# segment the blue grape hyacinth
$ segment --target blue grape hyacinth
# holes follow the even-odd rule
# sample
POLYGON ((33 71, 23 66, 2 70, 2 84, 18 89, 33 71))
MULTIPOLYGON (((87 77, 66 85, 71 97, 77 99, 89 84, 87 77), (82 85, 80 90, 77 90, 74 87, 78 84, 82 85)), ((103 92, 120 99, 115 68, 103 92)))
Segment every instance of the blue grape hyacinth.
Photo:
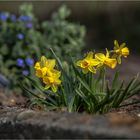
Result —
POLYGON ((0 20, 2 21, 6 21, 8 17, 8 15, 4 13, 0 13, 0 20))
POLYGON ((18 35, 17 33, 17 38, 20 40, 24 39, 24 34, 20 33, 18 35))
POLYGON ((21 15, 19 18, 19 20, 27 22, 25 21, 31 21, 33 19, 29 16, 25 15, 21 15))
POLYGON ((22 73, 22 75, 26 76, 29 75, 29 71, 27 70, 23 70, 22 73))
POLYGON ((33 26, 34 25, 30 22, 26 24, 26 28, 31 29, 33 26))
POLYGON ((30 58, 26 58, 25 61, 28 66, 32 66, 34 64, 34 60, 30 58))
POLYGON ((24 67, 24 60, 20 58, 19 57, 16 61, 16 65, 20 67, 24 67))

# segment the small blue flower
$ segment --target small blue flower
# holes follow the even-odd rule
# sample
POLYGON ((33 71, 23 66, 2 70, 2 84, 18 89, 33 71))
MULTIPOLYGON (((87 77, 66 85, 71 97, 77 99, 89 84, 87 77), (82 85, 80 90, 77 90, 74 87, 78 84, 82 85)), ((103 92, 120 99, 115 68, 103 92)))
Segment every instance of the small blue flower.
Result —
POLYGON ((31 21, 33 19, 29 16, 25 15, 21 15, 19 18, 19 20, 24 21, 31 21))
POLYGON ((32 66, 34 64, 34 60, 30 58, 26 58, 25 61, 28 66, 32 66))
POLYGON ((20 33, 18 35, 17 33, 17 38, 20 40, 24 39, 24 34, 20 33))
POLYGON ((12 14, 10 17, 10 18, 12 21, 16 21, 16 15, 12 14))
POLYGON ((19 57, 16 61, 16 65, 20 67, 24 67, 24 60, 20 58, 19 57))
POLYGON ((22 73, 22 75, 26 76, 29 75, 29 71, 27 70, 23 70, 22 73))
POLYGON ((8 17, 9 16, 4 13, 1 13, 0 16, 0 20, 2 21, 6 21, 8 17))
POLYGON ((29 29, 31 29, 33 26, 34 25, 30 22, 26 24, 26 27, 29 29))

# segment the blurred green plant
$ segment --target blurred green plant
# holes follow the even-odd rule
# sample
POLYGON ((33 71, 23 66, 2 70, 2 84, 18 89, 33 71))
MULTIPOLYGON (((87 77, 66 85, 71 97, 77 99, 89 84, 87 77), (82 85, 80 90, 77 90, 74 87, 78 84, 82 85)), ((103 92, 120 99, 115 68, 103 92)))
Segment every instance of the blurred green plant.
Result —
POLYGON ((80 54, 80 52, 84 44, 85 27, 68 22, 65 18, 69 15, 70 11, 64 6, 60 7, 60 9, 53 16, 52 21, 47 21, 43 22, 43 26, 42 28, 37 19, 33 13, 33 9, 32 5, 28 4, 22 4, 19 10, 19 16, 6 12, 1 12, 0 15, 0 68, 1 66, 0 73, 3 75, 10 81, 10 88, 18 88, 18 81, 22 79, 24 81, 23 76, 31 75, 32 71, 31 66, 33 65, 35 60, 39 59, 45 52, 45 55, 50 55, 49 51, 45 51, 51 47, 57 51, 57 55, 65 60, 68 53, 72 53, 76 55, 80 54), (65 46, 65 48, 62 47, 65 46))
POLYGON ((22 75, 29 75, 30 73, 30 68, 34 63, 34 58, 36 58, 40 57, 41 53, 41 48, 39 48, 40 45, 42 40, 41 38, 41 34, 40 32, 36 30, 38 24, 36 19, 32 13, 32 6, 30 5, 26 5, 26 4, 21 6, 19 11, 21 15, 17 17, 16 15, 5 12, 0 13, 0 64, 1 70, 0 68, 0 73, 7 77, 10 82, 10 87, 16 88, 14 86, 18 83, 16 82, 24 76, 22 75))
MULTIPOLYGON (((63 59, 67 59, 67 55, 70 54, 72 55, 70 56, 78 56, 83 48, 85 44, 84 43, 85 32, 85 27, 74 23, 69 22, 67 19, 68 18, 70 14, 70 10, 64 5, 62 5, 58 10, 58 11, 53 14, 50 21, 45 21, 42 23, 42 27, 44 34, 43 34, 45 39, 47 43, 45 44, 46 48, 51 48, 56 52, 57 56, 58 56, 63 59)), ((51 53, 50 54, 51 56, 51 53)))
POLYGON ((85 111, 91 113, 104 113, 109 111, 114 108, 118 108, 123 106, 127 106, 131 104, 135 104, 140 102, 139 100, 134 102, 128 103, 130 104, 124 102, 134 95, 138 94, 140 91, 140 82, 138 79, 138 75, 131 80, 128 84, 124 84, 124 81, 120 82, 119 78, 119 74, 117 71, 113 79, 110 83, 106 77, 106 70, 108 67, 114 69, 116 65, 121 63, 121 58, 129 56, 129 50, 125 43, 123 43, 120 46, 116 40, 114 42, 114 50, 108 51, 106 48, 106 55, 102 53, 89 52, 84 59, 80 60, 75 64, 71 58, 70 66, 67 62, 63 63, 60 60, 51 48, 52 53, 57 62, 57 66, 55 60, 44 58, 46 57, 42 56, 40 61, 36 62, 35 67, 36 76, 28 77, 27 78, 32 84, 36 91, 30 90, 23 84, 20 86, 29 94, 31 101, 31 105, 43 106, 47 110, 62 110, 64 109, 70 112, 77 111, 85 111), (77 69, 77 66, 81 68, 82 70, 77 69), (41 80, 41 81, 37 78, 38 76, 41 80), (119 56, 119 61, 117 60, 119 56), (60 71, 56 70, 59 69, 60 71))

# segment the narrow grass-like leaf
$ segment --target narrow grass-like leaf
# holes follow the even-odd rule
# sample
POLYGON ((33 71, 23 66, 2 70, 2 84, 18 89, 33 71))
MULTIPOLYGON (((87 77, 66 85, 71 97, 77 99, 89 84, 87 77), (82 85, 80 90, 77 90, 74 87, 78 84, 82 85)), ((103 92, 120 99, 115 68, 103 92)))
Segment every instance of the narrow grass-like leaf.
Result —
POLYGON ((38 82, 32 78, 30 77, 26 77, 30 82, 31 80, 32 85, 40 91, 43 92, 44 91, 44 87, 42 87, 42 85, 38 82))
POLYGON ((125 100, 139 93, 140 93, 140 86, 139 88, 130 92, 128 96, 125 96, 124 100, 125 100))
POLYGON ((125 99, 127 99, 140 92, 140 82, 138 82, 129 92, 129 93, 126 97, 125 95, 125 99))
POLYGON ((85 88, 88 92, 92 93, 92 91, 90 89, 89 85, 79 77, 77 77, 80 82, 85 88))
POLYGON ((98 102, 96 98, 90 88, 87 84, 87 83, 83 81, 80 77, 76 77, 78 78, 80 82, 87 91, 91 94, 92 94, 92 97, 95 103, 99 103, 98 102))
POLYGON ((123 107, 136 104, 140 103, 140 100, 130 103, 121 105, 118 107, 123 107))
POLYGON ((76 93, 88 104, 89 104, 87 98, 84 94, 80 89, 76 89, 76 93))
MULTIPOLYGON (((30 90, 26 88, 21 84, 21 88, 35 97, 40 99, 43 100, 45 99, 43 98, 42 98, 36 94, 32 91, 30 91, 30 90)), ((32 81, 34 83, 32 83, 35 88, 38 87, 38 90, 39 88, 41 93, 45 93, 44 90, 43 92, 41 88, 40 90, 40 88, 33 79, 32 79, 28 77, 28 79, 32 81)), ((56 101, 51 98, 48 96, 47 95, 47 99, 49 99, 53 104, 57 105, 56 101)), ((47 91, 46 90, 46 92, 47 92, 47 91)))
POLYGON ((136 81, 137 81, 138 76, 137 74, 136 78, 132 79, 124 91, 116 102, 116 104, 118 107, 120 103, 124 100, 125 96, 127 96, 129 94, 129 90, 132 88, 136 81))
POLYGON ((35 97, 40 99, 43 100, 43 98, 41 98, 41 97, 37 95, 33 92, 26 88, 22 85, 20 85, 22 89, 26 91, 28 93, 34 96, 35 97))
POLYGON ((112 89, 115 89, 117 86, 118 82, 119 72, 116 72, 112 82, 112 89))
POLYGON ((99 86, 100 88, 100 82, 102 79, 102 75, 103 71, 101 69, 98 76, 98 77, 95 83, 96 91, 99 91, 100 90, 99 86), (99 88, 99 89, 98 90, 98 88, 99 88))
POLYGON ((69 112, 72 112, 73 110, 74 103, 75 99, 75 96, 72 96, 69 102, 68 107, 69 112))
POLYGON ((122 94, 123 94, 121 91, 123 87, 124 83, 123 81, 119 87, 118 85, 118 89, 117 87, 112 94, 111 99, 112 97, 112 107, 117 107, 118 105, 118 101, 121 95, 122 94))
POLYGON ((71 64, 76 76, 78 76, 82 79, 85 80, 85 78, 84 74, 78 71, 78 68, 77 70, 73 62, 72 61, 71 59, 71 64))
POLYGON ((105 76, 106 71, 104 67, 102 70, 103 71, 102 74, 102 81, 101 92, 104 92, 105 88, 105 84, 106 80, 105 82, 106 78, 106 74, 105 76))
POLYGON ((60 60, 55 53, 51 47, 50 49, 51 51, 57 61, 59 65, 61 70, 63 70, 63 68, 62 64, 60 60))

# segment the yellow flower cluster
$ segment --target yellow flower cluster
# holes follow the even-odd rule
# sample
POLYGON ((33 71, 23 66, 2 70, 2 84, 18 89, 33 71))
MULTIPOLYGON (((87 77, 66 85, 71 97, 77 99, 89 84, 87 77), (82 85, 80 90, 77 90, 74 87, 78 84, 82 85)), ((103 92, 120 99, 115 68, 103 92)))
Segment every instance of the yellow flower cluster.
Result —
POLYGON ((119 65, 121 62, 121 58, 122 56, 127 57, 129 54, 129 49, 127 48, 125 43, 123 43, 119 46, 118 42, 115 39, 114 44, 115 46, 113 52, 112 50, 113 54, 111 58, 110 56, 110 52, 106 49, 106 55, 102 53, 98 53, 94 54, 93 52, 89 52, 86 57, 82 60, 77 61, 77 66, 81 67, 82 70, 85 74, 89 72, 89 71, 93 73, 96 73, 96 71, 99 67, 103 66, 107 66, 113 69, 116 67, 118 61, 119 65))
POLYGON ((54 68, 56 64, 56 61, 53 59, 48 59, 44 56, 42 56, 41 59, 41 61, 37 62, 36 63, 34 67, 36 71, 36 76, 40 78, 42 78, 43 82, 45 85, 45 89, 47 89, 51 88, 53 92, 56 92, 58 88, 58 87, 61 83, 61 80, 59 79, 61 75, 61 72, 55 69, 54 68))

